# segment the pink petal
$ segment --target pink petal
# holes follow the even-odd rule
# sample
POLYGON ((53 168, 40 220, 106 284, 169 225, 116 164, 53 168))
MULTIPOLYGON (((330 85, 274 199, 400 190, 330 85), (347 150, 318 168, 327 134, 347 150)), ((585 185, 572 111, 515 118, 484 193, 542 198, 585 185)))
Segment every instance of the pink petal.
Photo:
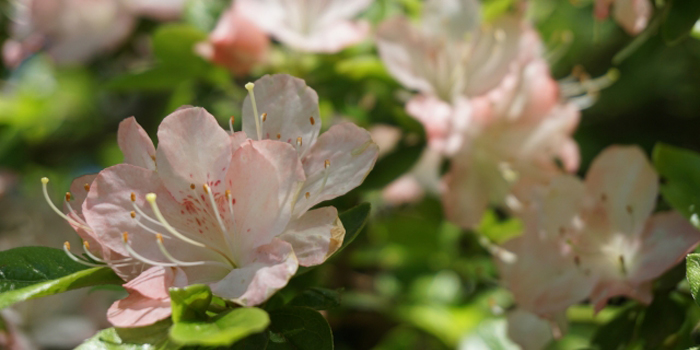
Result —
POLYGON ((418 95, 410 100, 406 105, 406 112, 422 123, 425 129, 429 144, 433 150, 447 154, 452 154, 459 149, 462 145, 467 129, 470 125, 475 112, 473 104, 465 99, 458 99, 454 104, 449 104, 435 97, 427 95, 418 95))
POLYGON ((186 0, 127 0, 127 4, 129 5, 132 12, 139 15, 149 17, 161 21, 174 20, 180 17, 185 7, 186 0))
POLYGON ((285 286, 298 269, 298 263, 293 251, 292 245, 279 239, 275 239, 269 244, 257 247, 249 256, 247 260, 239 262, 238 268, 231 271, 225 278, 210 286, 215 294, 234 301, 244 306, 252 306, 257 305, 265 301, 274 293, 285 286))
POLYGON ((574 233, 580 228, 577 223, 577 219, 580 220, 579 214, 586 204, 586 188, 582 181, 573 176, 566 175, 562 175, 553 179, 539 199, 537 200, 539 208, 538 213, 539 227, 544 235, 552 239, 559 237, 565 238, 574 233))
POLYGON ((590 293, 597 276, 594 272, 579 267, 574 253, 569 246, 554 239, 539 236, 537 223, 531 222, 526 222, 526 230, 522 235, 506 242, 502 247, 514 254, 518 258, 512 262, 497 261, 503 283, 513 294, 516 302, 520 308, 540 315, 555 315, 565 310, 570 306, 586 299, 590 293))
MULTIPOLYGON (((296 147, 298 138, 301 137, 302 143, 298 153, 303 156, 318 138, 321 126, 318 103, 318 96, 314 90, 307 86, 304 80, 284 74, 267 75, 259 79, 255 83, 254 91, 259 114, 267 113, 266 122, 261 122, 262 138, 288 142, 296 147)), ((249 96, 245 100, 243 106, 243 131, 251 138, 257 140, 257 132, 252 105, 249 96)))
POLYGON ((307 212, 299 218, 291 222, 283 234, 277 237, 291 244, 300 265, 305 266, 319 265, 334 253, 335 253, 342 244, 344 238, 345 232, 343 225, 338 216, 337 210, 333 207, 325 207, 313 210, 307 212))
POLYGON ((655 279, 684 259, 687 254, 694 250, 700 241, 700 232, 677 212, 664 212, 655 214, 648 220, 642 236, 642 247, 638 254, 640 261, 636 263, 633 271, 629 271, 631 280, 639 283, 655 279))
MULTIPOLYGON (((432 63, 429 55, 437 56, 442 53, 440 48, 426 38, 417 30, 411 24, 406 18, 394 18, 383 22, 380 26, 377 33, 377 45, 380 56, 389 73, 403 85, 408 88, 428 94, 436 94, 436 90, 431 81, 431 76, 420 67, 430 68, 432 63)), ((453 91, 449 91, 447 96, 439 96, 450 98, 453 91)))
POLYGON ((417 180, 416 177, 411 174, 406 174, 395 180, 385 187, 382 191, 382 197, 387 204, 396 205, 416 203, 422 199, 425 194, 425 191, 417 180))
POLYGON ((283 232, 291 217, 292 204, 300 184, 305 180, 302 166, 292 146, 285 143, 273 141, 255 141, 249 140, 238 149, 233 157, 227 178, 227 184, 231 190, 235 224, 234 234, 232 236, 233 247, 236 256, 243 260, 259 246, 269 244, 273 238, 283 232))
POLYGON ((640 284, 636 284, 624 281, 616 280, 604 280, 597 283, 594 290, 591 292, 590 299, 594 307, 595 312, 599 312, 606 306, 608 299, 618 296, 625 296, 636 300, 644 304, 649 305, 653 299, 653 290, 652 282, 648 282, 640 284))
POLYGON ((124 155, 124 163, 130 164, 151 170, 155 170, 155 163, 156 151, 152 141, 144 129, 138 123, 134 117, 130 117, 121 122, 119 126, 118 137, 118 143, 121 150, 124 155))
POLYGON ((248 138, 245 132, 241 131, 237 132, 235 132, 231 135, 230 136, 230 140, 232 148, 232 155, 236 150, 241 147, 248 138))
POLYGON ((183 286, 187 284, 187 280, 183 272, 178 269, 157 267, 152 267, 142 273, 135 279, 124 285, 129 293, 129 297, 114 302, 108 311, 107 318, 114 326, 122 328, 141 327, 149 325, 169 317, 171 313, 171 309, 169 293, 169 288, 175 286, 183 286))
POLYGON ((507 317, 508 325, 508 329, 507 333, 509 338, 519 345, 524 350, 541 350, 554 339, 552 334, 552 330, 549 322, 539 317, 535 314, 521 309, 517 309, 508 313, 507 317))
POLYGON ((522 34, 526 32, 522 20, 516 16, 503 16, 489 26, 477 33, 477 37, 473 39, 472 55, 467 63, 464 76, 465 81, 463 93, 469 96, 478 96, 497 86, 510 69, 513 62, 519 54, 519 44, 522 34))
POLYGON ((430 0, 425 2, 423 9, 423 30, 427 33, 435 37, 445 36, 457 41, 462 40, 470 33, 477 29, 480 23, 480 3, 475 0, 430 0))
POLYGON ((655 207, 658 190, 658 176, 640 148, 632 146, 628 147, 612 146, 604 150, 596 157, 591 165, 586 177, 586 184, 589 192, 606 210, 612 231, 632 235, 640 233, 647 219, 655 207))
POLYGON ((614 4, 613 13, 615 19, 620 25, 624 29, 631 35, 636 35, 642 32, 647 26, 653 11, 653 7, 649 0, 615 0, 614 4))
POLYGON ((233 73, 242 75, 248 73, 255 65, 264 61, 268 53, 270 40, 265 33, 260 30, 257 26, 240 13, 239 6, 233 6, 222 14, 216 27, 210 35, 208 43, 212 51, 206 55, 208 59, 231 70, 233 73))
POLYGON ((204 194, 203 185, 207 184, 214 193, 222 193, 226 190, 223 183, 232 154, 232 149, 228 133, 221 128, 214 117, 202 108, 185 108, 176 111, 165 118, 159 127, 158 134, 159 143, 156 158, 158 173, 172 195, 180 202, 193 192, 189 186, 194 185, 198 197, 204 194))
POLYGON ((450 171, 445 177, 446 190, 442 197, 447 219, 463 228, 472 229, 478 226, 485 211, 491 202, 492 197, 496 197, 498 193, 503 193, 507 192, 508 185, 497 170, 486 167, 479 169, 473 162, 470 155, 460 154, 453 160, 450 171))
POLYGON ((300 193, 298 201, 294 208, 295 215, 299 215, 320 202, 338 197, 348 192, 361 184, 375 164, 378 154, 378 146, 372 141, 369 132, 351 123, 343 123, 334 126, 320 136, 318 140, 311 148, 302 161, 307 179, 300 193))

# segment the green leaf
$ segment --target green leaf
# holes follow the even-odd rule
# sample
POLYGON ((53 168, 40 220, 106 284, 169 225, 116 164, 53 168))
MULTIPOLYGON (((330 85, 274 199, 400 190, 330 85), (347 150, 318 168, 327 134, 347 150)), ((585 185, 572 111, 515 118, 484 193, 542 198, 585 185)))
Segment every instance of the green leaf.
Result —
POLYGON ((44 247, 22 247, 0 252, 0 308, 4 308, 17 302, 64 292, 70 290, 84 287, 108 284, 122 284, 123 282, 112 270, 106 267, 89 268, 70 259, 62 250, 44 247))
POLYGON ((664 144, 657 144, 654 149, 652 158, 656 169, 662 178, 662 183, 660 187, 660 191, 667 202, 673 207, 689 219, 693 225, 700 228, 700 218, 698 217, 700 210, 700 156, 696 153, 683 149, 664 144))
POLYGON ((270 319, 268 315, 264 310, 257 308, 237 308, 213 318, 211 322, 183 322, 177 323, 170 329, 170 338, 174 341, 181 344, 186 345, 225 346, 230 345, 252 334, 261 332, 266 329, 270 323, 270 319))
POLYGON ((700 254, 696 253, 688 255, 686 259, 686 270, 687 278, 689 283, 692 296, 698 305, 700 305, 700 254))
POLYGON ((205 72, 209 65, 204 59, 197 55, 194 49, 197 43, 205 41, 208 38, 206 33, 192 26, 183 24, 170 24, 161 26, 155 32, 152 39, 154 55, 157 57, 163 67, 167 67, 179 72, 184 75, 197 76, 205 72))
POLYGON ((662 344, 666 343, 666 340, 672 337, 680 331, 685 319, 685 308, 681 305, 668 294, 662 295, 655 293, 652 304, 646 308, 644 318, 640 326, 639 333, 641 338, 644 339, 644 349, 650 350, 655 349, 663 349, 662 344))
POLYGON ((700 17, 700 1, 694 0, 669 0, 669 3, 664 23, 662 25, 662 36, 667 43, 672 45, 678 43, 687 37, 688 37, 694 25, 700 17))
POLYGON ((173 323, 169 320, 165 320, 150 326, 137 328, 111 328, 102 330, 79 346, 74 350, 177 350, 183 346, 174 343, 168 337, 168 330, 173 323))
POLYGON ((251 335, 235 343, 232 347, 228 348, 228 350, 263 350, 267 348, 269 341, 269 331, 263 332, 251 335))
POLYGON ((599 350, 614 350, 627 348, 634 335, 638 317, 640 313, 640 309, 636 306, 629 306, 620 311, 611 321, 598 328, 591 341, 591 345, 596 345, 599 350))
POLYGON ((303 291, 303 292, 292 299, 289 304, 291 306, 299 306, 308 307, 317 310, 328 310, 339 306, 341 301, 340 294, 338 291, 324 288, 314 287, 303 291))
POLYGON ((212 293, 208 285, 192 285, 182 288, 170 288, 169 294, 170 294, 172 309, 172 319, 174 323, 201 320, 207 320, 206 312, 212 301, 212 293))
POLYGON ((333 337, 331 329, 325 318, 319 313, 312 309, 304 307, 286 307, 271 312, 270 317, 271 321, 269 338, 269 342, 266 350, 331 350, 334 348, 333 343, 333 337))
POLYGON ((501 221, 500 222, 496 214, 493 210, 489 210, 484 215, 481 222, 476 230, 476 232, 486 237, 492 242, 500 245, 505 242, 520 235, 523 230, 523 224, 518 218, 511 218, 501 221))

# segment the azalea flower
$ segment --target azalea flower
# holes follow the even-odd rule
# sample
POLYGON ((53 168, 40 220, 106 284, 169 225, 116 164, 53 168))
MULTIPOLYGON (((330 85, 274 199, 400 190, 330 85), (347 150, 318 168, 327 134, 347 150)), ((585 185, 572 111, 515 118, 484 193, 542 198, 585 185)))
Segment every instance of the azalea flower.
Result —
POLYGON ((83 62, 102 52, 114 49, 127 38, 135 26, 135 18, 125 4, 117 0, 22 0, 15 5, 16 12, 12 28, 12 38, 4 44, 4 55, 7 66, 16 67, 26 56, 43 47, 58 64, 83 62))
POLYGON ((473 101, 471 120, 458 139, 459 150, 452 155, 451 168, 445 178, 446 191, 443 197, 447 218, 466 228, 472 228, 478 225, 484 212, 491 203, 517 211, 527 199, 532 189, 540 185, 545 185, 554 177, 564 172, 574 172, 578 167, 578 148, 571 136, 579 121, 579 110, 576 105, 561 99, 556 84, 550 76, 546 64, 540 60, 535 60, 521 67, 517 75, 510 75, 498 89, 473 101))
POLYGON ((553 183, 541 204, 540 225, 543 234, 549 236, 562 236, 570 246, 576 269, 595 277, 589 297, 597 310, 602 309, 610 298, 617 296, 626 296, 647 304, 652 301, 651 283, 685 257, 700 241, 700 233, 677 212, 664 212, 653 214, 658 194, 658 176, 640 148, 614 146, 605 150, 593 161, 584 183, 572 177, 564 177, 553 183))
POLYGON ((595 7, 595 14, 596 18, 603 20, 609 17, 610 7, 613 6, 613 16, 620 26, 631 35, 637 35, 646 28, 653 11, 653 7, 649 0, 596 0, 595 7))
POLYGON ((227 68, 235 74, 241 75, 246 74, 257 64, 265 60, 269 47, 269 37, 243 15, 235 3, 222 14, 216 27, 210 35, 208 41, 197 45, 196 49, 203 57, 227 68))
POLYGON ((300 79, 284 74, 266 75, 247 87, 250 93, 244 102, 242 128, 246 135, 254 140, 274 140, 293 145, 302 163, 306 179, 299 191, 299 197, 294 207, 294 215, 298 216, 320 202, 338 197, 360 185, 374 165, 378 156, 379 148, 372 139, 368 131, 348 122, 335 125, 319 136, 321 128, 317 94, 300 79))
POLYGON ((491 23, 481 25, 479 15, 480 10, 478 0, 430 0, 425 3, 422 26, 412 25, 408 18, 399 17, 385 21, 378 30, 377 43, 380 55, 390 73, 407 88, 416 90, 423 94, 436 97, 445 102, 451 102, 460 96, 478 96, 497 86, 503 77, 508 73, 511 64, 518 54, 518 44, 524 26, 517 16, 506 16, 491 23))
POLYGON ((354 17, 371 5, 374 0, 237 0, 237 4, 244 16, 278 40, 294 49, 307 52, 330 53, 335 53, 360 42, 366 37, 369 31, 369 24, 365 21, 352 21, 354 17))
POLYGON ((15 4, 10 39, 3 44, 3 56, 6 66, 17 67, 26 57, 43 48, 58 64, 72 64, 83 63, 100 54, 118 48, 129 36, 136 26, 137 17, 144 16, 159 20, 171 20, 179 17, 186 3, 182 0, 17 0, 15 4))
MULTIPOLYGON (((306 266, 320 264, 340 247, 345 231, 334 207, 306 210, 298 204, 300 190, 307 181, 302 163, 294 146, 283 142, 246 140, 242 131, 231 135, 219 127, 215 119, 201 108, 184 108, 165 118, 159 129, 159 146, 157 151, 148 137, 133 119, 122 124, 119 135, 126 162, 103 170, 95 177, 76 180, 87 194, 80 213, 69 205, 66 218, 89 243, 92 239, 103 247, 100 257, 97 251, 90 256, 96 261, 107 264, 131 282, 125 285, 131 293, 127 299, 115 303, 109 313, 110 321, 121 327, 133 327, 152 323, 169 315, 167 287, 198 283, 208 283, 216 294, 245 306, 257 305, 284 286, 296 271, 299 264, 306 266)), ((339 187, 334 182, 336 174, 322 171, 329 178, 313 193, 324 199, 339 187), (326 182, 331 191, 325 192, 326 182)))

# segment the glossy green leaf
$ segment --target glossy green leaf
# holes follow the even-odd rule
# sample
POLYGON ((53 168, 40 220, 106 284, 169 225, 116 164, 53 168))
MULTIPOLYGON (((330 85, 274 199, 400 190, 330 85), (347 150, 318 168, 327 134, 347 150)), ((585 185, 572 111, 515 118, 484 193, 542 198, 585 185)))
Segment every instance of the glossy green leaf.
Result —
POLYGON ((691 293, 697 304, 700 305, 700 254, 696 253, 688 255, 686 259, 686 271, 687 277, 690 287, 691 293))
POLYGON ((687 37, 688 37, 695 24, 700 17, 700 2, 695 0, 669 0, 665 21, 662 25, 662 35, 665 41, 670 44, 676 44, 687 37))
POLYGON ((290 301, 289 306, 299 306, 308 307, 317 310, 328 310, 339 306, 341 301, 340 293, 338 291, 324 288, 314 287, 305 290, 290 301))
POLYGON ((70 259, 62 250, 44 247, 22 247, 0 252, 0 308, 4 308, 17 302, 64 292, 73 289, 106 284, 122 284, 123 282, 112 270, 106 267, 89 268, 70 259))
POLYGON ((664 198, 668 203, 685 216, 696 226, 700 228, 700 218, 698 217, 700 210, 700 155, 691 151, 663 144, 657 144, 653 152, 653 159, 655 167, 662 179, 660 190, 664 198))
POLYGON ((172 319, 175 323, 200 320, 207 320, 206 312, 212 301, 212 293, 208 285, 191 285, 183 288, 170 288, 169 294, 171 298, 172 312, 172 319))
POLYGON ((269 340, 266 350, 330 350, 334 349, 332 331, 326 319, 319 313, 312 309, 304 307, 287 307, 270 312, 270 318, 271 320, 269 340))
POLYGON ((183 322, 177 323, 170 329, 170 338, 179 344, 188 345, 223 346, 228 346, 252 334, 259 333, 266 329, 270 323, 270 319, 268 315, 264 310, 257 308, 237 308, 225 313, 220 314, 209 322, 183 322))
POLYGON ((150 326, 138 328, 111 328, 100 331, 94 336, 76 348, 76 350, 176 350, 183 347, 171 341, 168 337, 168 330, 172 324, 170 320, 165 320, 150 326))

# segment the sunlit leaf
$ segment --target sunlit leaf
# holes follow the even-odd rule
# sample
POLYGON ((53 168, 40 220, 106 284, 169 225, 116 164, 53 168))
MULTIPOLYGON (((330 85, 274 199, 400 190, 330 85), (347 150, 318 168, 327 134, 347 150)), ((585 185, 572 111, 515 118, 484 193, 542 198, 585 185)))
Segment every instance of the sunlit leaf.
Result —
POLYGON ((182 348, 182 346, 174 343, 168 337, 168 330, 172 324, 169 319, 150 326, 137 328, 111 328, 102 330, 79 346, 74 350, 176 350, 182 348))
POLYGON ((270 319, 268 315, 264 310, 257 308, 237 308, 214 317, 211 321, 205 322, 183 322, 177 323, 170 329, 170 338, 179 344, 190 345, 223 346, 230 345, 250 335, 264 331, 270 323, 270 319))
POLYGON ((170 294, 172 309, 172 318, 174 323, 202 320, 207 319, 206 312, 212 301, 212 293, 208 285, 192 285, 182 288, 170 288, 169 294, 170 294))
POLYGON ((653 161, 656 169, 662 178, 662 183, 660 187, 660 191, 667 202, 690 220, 693 225, 700 228, 700 218, 698 217, 700 210, 700 155, 691 151, 664 144, 657 144, 653 153, 653 161))

